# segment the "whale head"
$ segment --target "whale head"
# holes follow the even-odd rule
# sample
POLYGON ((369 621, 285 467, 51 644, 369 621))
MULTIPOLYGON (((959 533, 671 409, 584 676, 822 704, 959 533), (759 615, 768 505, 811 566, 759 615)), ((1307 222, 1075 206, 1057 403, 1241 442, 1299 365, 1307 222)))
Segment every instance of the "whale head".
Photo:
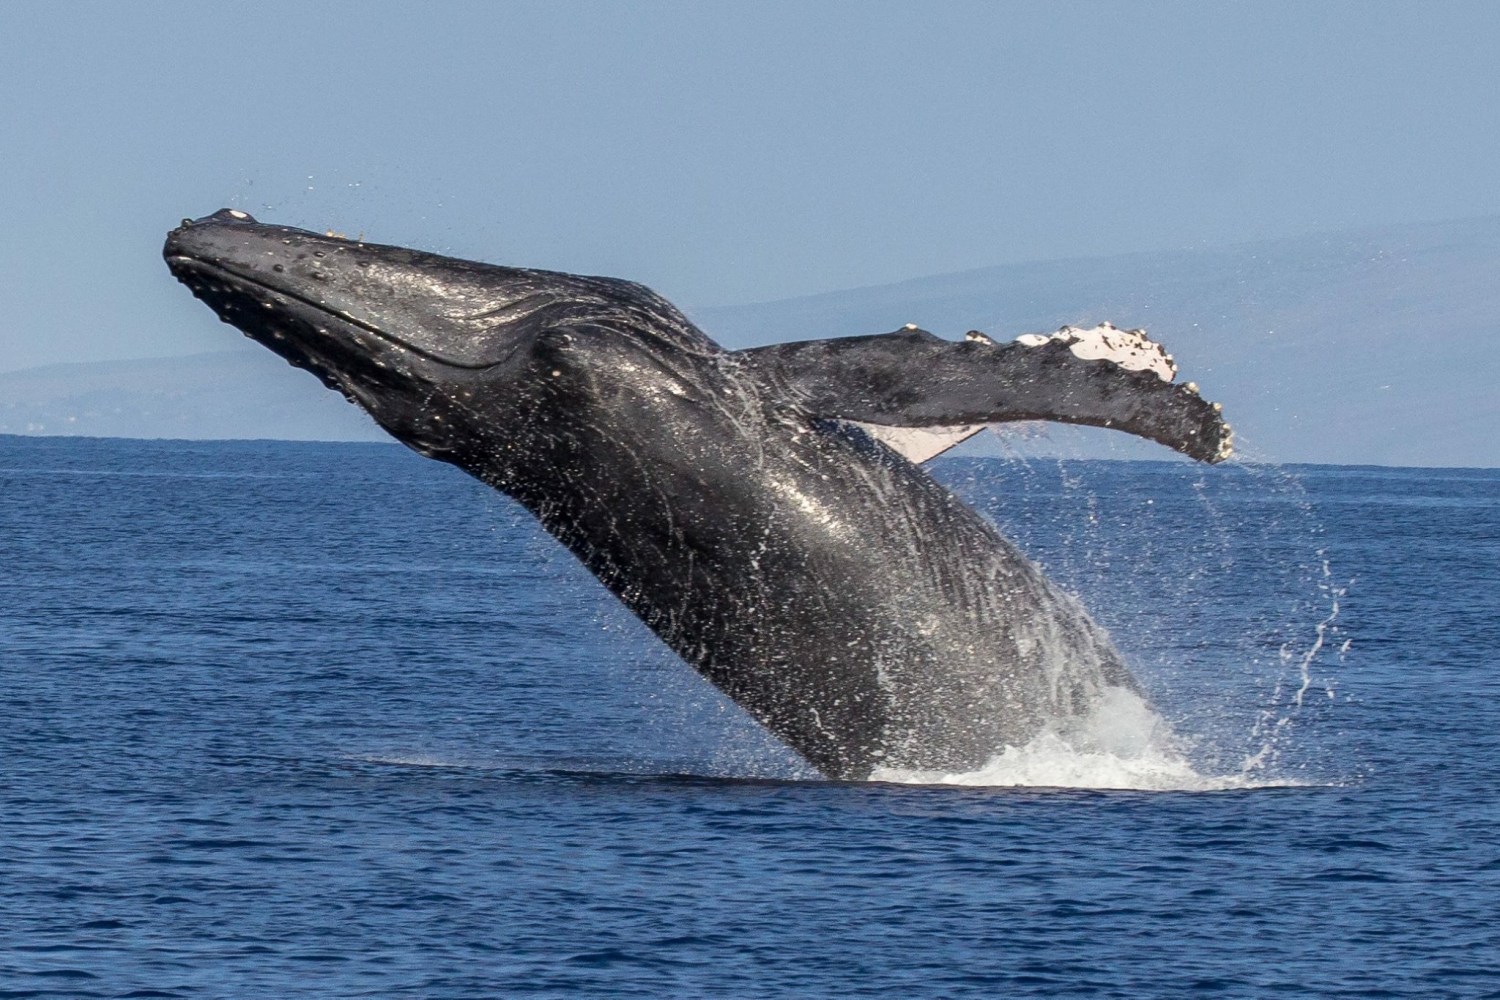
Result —
POLYGON ((224 209, 202 219, 185 221, 168 235, 162 253, 172 273, 223 320, 358 403, 395 436, 425 454, 442 457, 451 449, 449 402, 475 387, 504 380, 524 361, 541 320, 557 302, 554 279, 541 272, 495 266, 283 226, 261 224, 243 211, 224 209))

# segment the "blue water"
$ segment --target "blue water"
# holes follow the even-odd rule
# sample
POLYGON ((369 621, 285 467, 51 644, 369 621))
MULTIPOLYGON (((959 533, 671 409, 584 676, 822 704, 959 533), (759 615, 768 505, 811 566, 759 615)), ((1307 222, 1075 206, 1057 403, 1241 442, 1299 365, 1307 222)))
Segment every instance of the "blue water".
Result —
POLYGON ((1174 463, 938 462, 938 475, 997 520, 1110 627, 1195 767, 1228 790, 1199 792, 832 783, 819 780, 670 656, 502 496, 395 446, 0 439, 0 997, 1500 996, 1500 471, 1206 468, 1174 463))

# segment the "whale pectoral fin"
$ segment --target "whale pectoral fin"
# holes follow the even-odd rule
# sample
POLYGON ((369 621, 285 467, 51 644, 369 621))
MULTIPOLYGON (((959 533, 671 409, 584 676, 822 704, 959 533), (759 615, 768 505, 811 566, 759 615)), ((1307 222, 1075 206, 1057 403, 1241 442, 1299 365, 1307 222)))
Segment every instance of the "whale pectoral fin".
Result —
POLYGON ((1175 385, 1176 366, 1169 355, 1140 330, 1121 330, 1107 324, 1089 329, 1066 327, 1052 335, 1026 335, 1006 344, 973 332, 962 342, 947 341, 912 327, 888 334, 783 344, 735 352, 756 376, 814 416, 883 427, 970 430, 972 426, 1023 420, 1045 420, 1117 429, 1159 442, 1195 459, 1215 463, 1231 456, 1232 434, 1217 405, 1202 399, 1195 384, 1175 385))

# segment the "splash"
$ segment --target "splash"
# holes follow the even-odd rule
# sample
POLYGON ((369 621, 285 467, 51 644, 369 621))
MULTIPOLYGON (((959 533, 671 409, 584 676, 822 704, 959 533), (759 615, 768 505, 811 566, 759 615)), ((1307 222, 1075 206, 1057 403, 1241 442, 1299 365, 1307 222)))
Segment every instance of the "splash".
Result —
POLYGON ((905 784, 1152 791, 1208 791, 1286 786, 1299 783, 1272 779, 1245 770, 1237 774, 1217 775, 1200 773, 1190 761, 1185 743, 1149 704, 1128 688, 1109 687, 1092 713, 1087 717, 1044 730, 1023 747, 1009 746, 976 771, 954 773, 887 768, 877 769, 869 780, 905 784))
MULTIPOLYGON (((1063 588, 1076 593, 1113 640, 1175 732, 1193 735, 1176 743, 1175 755, 1216 787, 1260 787, 1294 774, 1297 784, 1349 781, 1352 763, 1338 749, 1333 724, 1346 696, 1339 681, 1352 645, 1344 625, 1344 601, 1354 581, 1339 575, 1307 480, 1319 470, 1289 470, 1266 461, 1246 445, 1243 459, 1207 473, 1195 467, 1156 462, 1112 462, 1040 456, 1036 442, 1010 438, 1000 444, 1006 463, 998 467, 977 458, 948 464, 954 489, 989 516, 1063 588)), ((1076 750, 1078 770, 1100 764, 1107 779, 1117 769, 1131 770, 1141 755, 1100 762, 1093 750, 1054 732, 1025 747, 1014 747, 976 776, 1002 765, 1043 767, 1076 750), (1050 737, 1065 741, 1066 750, 1047 743, 1050 737)), ((1170 772, 1175 748, 1161 743, 1159 759, 1146 766, 1147 775, 1124 774, 1115 787, 1170 772)))

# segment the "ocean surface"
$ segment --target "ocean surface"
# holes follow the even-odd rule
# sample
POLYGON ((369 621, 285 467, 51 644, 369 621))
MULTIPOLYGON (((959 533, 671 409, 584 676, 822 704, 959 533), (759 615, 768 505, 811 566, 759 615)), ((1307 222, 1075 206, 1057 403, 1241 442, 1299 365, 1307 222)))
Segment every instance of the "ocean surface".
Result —
POLYGON ((391 445, 166 442, 0 437, 0 997, 1500 997, 1500 471, 948 459, 933 470, 1082 597, 1127 655, 1156 709, 1105 720, 1088 745, 1043 738, 970 775, 892 774, 866 784, 822 781, 665 650, 512 503, 459 473, 391 445))

